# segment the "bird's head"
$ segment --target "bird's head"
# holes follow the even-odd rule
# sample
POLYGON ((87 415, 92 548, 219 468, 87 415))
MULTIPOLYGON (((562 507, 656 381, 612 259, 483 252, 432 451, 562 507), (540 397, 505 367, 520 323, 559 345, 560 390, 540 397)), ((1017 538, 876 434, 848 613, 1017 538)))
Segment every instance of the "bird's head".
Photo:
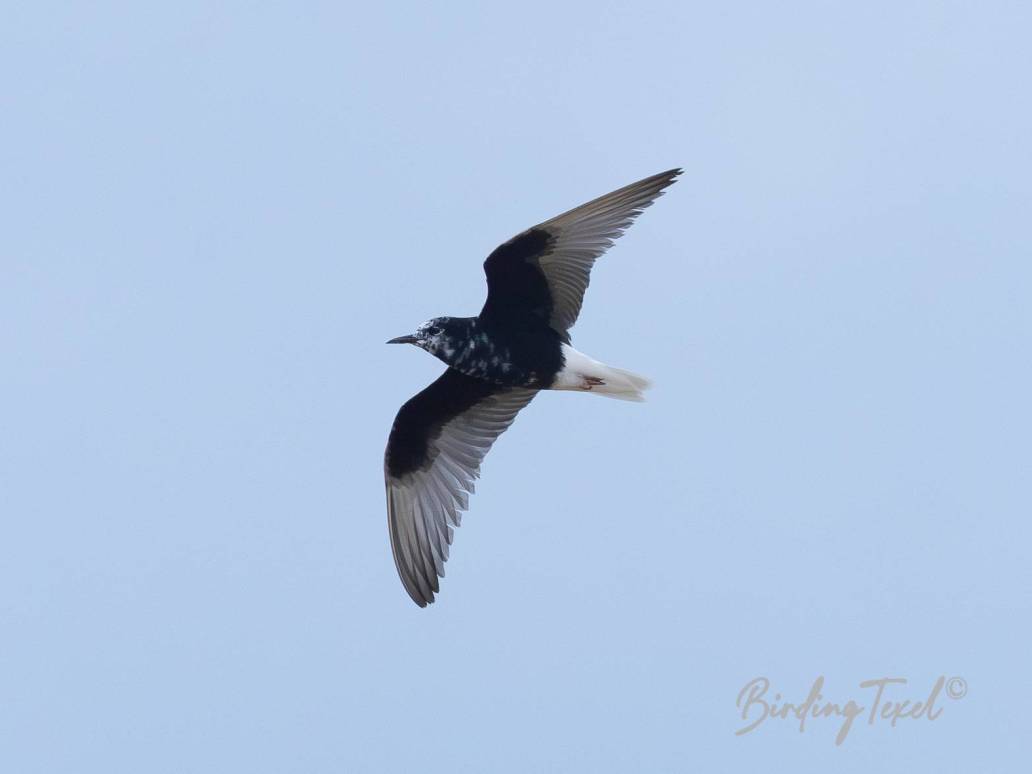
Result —
POLYGON ((413 344, 431 353, 435 354, 448 343, 449 335, 449 330, 452 317, 439 317, 427 321, 418 326, 414 334, 399 337, 389 340, 387 344, 413 344))

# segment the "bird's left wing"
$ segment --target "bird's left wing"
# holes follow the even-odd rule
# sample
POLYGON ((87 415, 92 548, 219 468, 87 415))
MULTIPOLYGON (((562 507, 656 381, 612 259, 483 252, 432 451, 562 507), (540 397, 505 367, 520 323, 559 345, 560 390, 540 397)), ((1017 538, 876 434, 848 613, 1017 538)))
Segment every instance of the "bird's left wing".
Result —
POLYGON ((460 512, 468 508, 468 494, 473 493, 481 462, 497 437, 509 427, 517 414, 536 394, 536 390, 499 386, 465 375, 449 367, 442 376, 403 405, 394 421, 385 455, 385 474, 389 530, 392 550, 399 575, 410 597, 421 607, 431 603, 439 589, 438 576, 443 577, 454 527, 460 526, 460 512))
POLYGON ((594 263, 632 223, 634 219, 672 184, 682 170, 672 169, 636 182, 598 198, 522 232, 497 248, 484 263, 488 286, 488 297, 481 314, 481 318, 518 321, 530 316, 546 321, 568 343, 568 331, 577 320, 594 263))

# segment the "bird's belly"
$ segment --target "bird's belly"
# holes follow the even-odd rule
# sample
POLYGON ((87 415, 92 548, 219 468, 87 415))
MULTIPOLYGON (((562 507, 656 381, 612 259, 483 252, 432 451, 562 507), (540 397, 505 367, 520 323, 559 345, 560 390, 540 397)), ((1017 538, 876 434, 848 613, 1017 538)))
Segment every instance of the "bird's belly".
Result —
POLYGON ((544 373, 526 364, 507 359, 501 355, 495 356, 479 357, 457 360, 448 365, 466 375, 500 385, 539 388, 544 388, 550 385, 554 375, 544 373))
POLYGON ((530 342, 517 341, 511 344, 495 342, 481 343, 450 353, 451 357, 441 357, 448 365, 466 375, 500 385, 545 389, 551 386, 561 366, 561 357, 558 346, 546 348, 530 346, 530 342))

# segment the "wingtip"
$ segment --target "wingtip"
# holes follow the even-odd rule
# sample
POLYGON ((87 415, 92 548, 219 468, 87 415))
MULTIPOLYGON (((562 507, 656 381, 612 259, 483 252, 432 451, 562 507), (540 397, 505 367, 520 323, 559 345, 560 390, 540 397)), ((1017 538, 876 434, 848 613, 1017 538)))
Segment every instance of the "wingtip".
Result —
POLYGON ((683 174, 683 168, 676 167, 653 175, 639 182, 637 185, 642 185, 651 186, 658 191, 657 197, 662 195, 666 188, 676 182, 679 176, 683 174))
POLYGON ((646 204, 642 208, 646 207, 665 193, 667 188, 677 182, 678 178, 683 172, 683 168, 677 167, 656 174, 637 183, 631 185, 638 186, 642 186, 653 191, 653 198, 646 204))
POLYGON ((424 590, 412 580, 402 576, 403 585, 411 600, 420 608, 424 608, 435 602, 435 591, 427 589, 424 594, 424 590))

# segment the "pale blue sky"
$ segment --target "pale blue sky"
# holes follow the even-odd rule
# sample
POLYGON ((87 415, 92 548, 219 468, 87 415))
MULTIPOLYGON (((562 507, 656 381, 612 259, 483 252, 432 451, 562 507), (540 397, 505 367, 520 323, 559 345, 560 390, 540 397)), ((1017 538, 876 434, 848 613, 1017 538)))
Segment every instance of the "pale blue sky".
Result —
POLYGON ((474 772, 1007 771, 1027 759, 1029 618, 1032 169, 1030 10, 1026 3, 589 3, 569 4, 8 4, 0 25, 0 357, 0 770, 7 772, 474 772), (637 405, 572 394, 543 394, 497 444, 455 544, 438 604, 418 610, 396 580, 385 525, 381 454, 395 410, 442 369, 428 354, 382 343, 436 314, 475 314, 483 299, 482 258, 511 234, 599 194, 674 165, 686 173, 598 266, 573 342, 589 355, 654 377, 649 403, 637 405), (823 674, 828 700, 863 699, 861 680, 906 676, 917 699, 942 675, 964 677, 970 691, 934 721, 857 727, 838 749, 832 720, 815 721, 804 733, 774 720, 738 738, 737 692, 761 674, 796 701, 823 674))

